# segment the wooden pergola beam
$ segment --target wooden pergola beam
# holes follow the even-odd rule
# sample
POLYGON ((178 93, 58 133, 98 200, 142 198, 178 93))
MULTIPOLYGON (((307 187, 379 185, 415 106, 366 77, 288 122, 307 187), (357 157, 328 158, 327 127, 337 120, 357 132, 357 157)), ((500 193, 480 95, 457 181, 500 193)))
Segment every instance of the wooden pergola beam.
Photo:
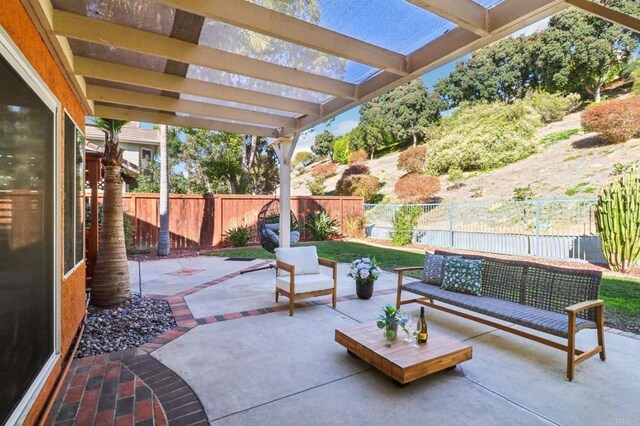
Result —
POLYGON ((489 34, 488 27, 488 10, 472 0, 408 0, 410 3, 427 10, 448 20, 456 24, 461 27, 481 36, 485 36, 489 34))
POLYGON ((640 34, 640 19, 633 17, 601 4, 586 0, 566 0, 566 3, 582 10, 596 15, 606 20, 615 24, 618 24, 640 34))
POLYGON ((122 83, 178 93, 182 93, 222 100, 298 113, 302 115, 320 116, 320 105, 312 103, 250 90, 181 77, 160 72, 77 56, 74 59, 74 68, 77 75, 88 77, 101 80, 122 83))
POLYGON ((493 20, 494 28, 488 36, 482 37, 463 28, 454 29, 412 53, 408 58, 409 76, 399 78, 390 73, 382 72, 372 77, 358 86, 359 100, 355 102, 344 99, 332 99, 323 105, 323 114, 322 118, 304 117, 298 120, 298 129, 285 128, 281 132, 283 136, 306 130, 358 105, 426 73, 498 40, 533 23, 552 15, 568 6, 561 0, 506 0, 489 10, 489 18, 490 26, 492 21, 491 17, 494 10, 498 9, 497 19, 493 20), (506 22, 505 18, 511 19, 506 22))
POLYGON ((177 112, 201 116, 252 123, 273 127, 290 127, 296 125, 296 120, 288 117, 243 109, 223 106, 200 102, 180 99, 103 86, 87 85, 87 96, 94 101, 115 104, 173 112, 177 112))
POLYGON ((61 36, 55 36, 53 22, 54 9, 52 3, 48 0, 21 0, 21 1, 32 21, 42 35, 43 40, 51 52, 56 52, 53 56, 59 67, 65 76, 73 92, 80 101, 85 113, 93 113, 93 103, 86 98, 86 83, 83 77, 74 74, 73 65, 73 55, 67 39, 61 36))
POLYGON ((406 75, 405 57, 400 54, 333 31, 244 0, 217 0, 213 3, 209 0, 158 0, 158 2, 171 7, 216 20, 235 26, 310 48, 322 52, 368 65, 400 75, 406 75))
POLYGON ((153 123, 193 128, 197 128, 249 135, 254 135, 264 137, 279 137, 279 129, 264 127, 247 125, 216 120, 212 120, 193 117, 180 116, 168 113, 147 111, 104 105, 99 104, 95 104, 95 116, 123 120, 149 122, 153 123))
POLYGON ((57 35, 160 57, 184 63, 193 64, 276 83, 350 99, 356 99, 355 92, 356 86, 350 83, 243 56, 196 44, 106 21, 92 18, 56 9, 53 13, 54 30, 57 35))

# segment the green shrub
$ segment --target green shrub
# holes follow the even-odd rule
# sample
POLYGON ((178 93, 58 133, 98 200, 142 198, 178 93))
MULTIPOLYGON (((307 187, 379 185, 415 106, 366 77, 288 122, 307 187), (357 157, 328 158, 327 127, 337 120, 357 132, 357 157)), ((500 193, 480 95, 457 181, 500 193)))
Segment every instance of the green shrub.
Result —
POLYGON ((321 209, 307 216, 305 222, 305 229, 310 233, 313 240, 316 241, 323 241, 337 235, 337 227, 339 223, 336 219, 331 218, 325 210, 321 209))
POLYGON ((397 163, 397 168, 408 173, 419 173, 423 171, 426 165, 427 145, 423 144, 408 148, 399 155, 397 163))
POLYGON ((307 180, 306 185, 311 194, 316 196, 323 195, 325 194, 326 190, 325 182, 324 179, 315 179, 311 180, 307 180))
POLYGON ((242 247, 246 246, 253 237, 254 233, 252 227, 246 225, 242 225, 226 230, 223 235, 225 243, 229 244, 234 247, 242 247))
POLYGON ((426 168, 427 173, 434 175, 441 175, 456 167, 463 171, 479 170, 488 171, 524 159, 536 151, 536 131, 542 124, 539 114, 523 102, 519 101, 512 104, 500 103, 468 105, 461 106, 450 116, 443 119, 441 125, 433 128, 429 133, 430 140, 426 168))
POLYGON ((561 120, 569 111, 571 106, 570 100, 560 94, 551 94, 547 92, 538 92, 526 100, 530 103, 530 104, 539 114, 543 122, 548 123, 561 120))
POLYGON ((390 234, 392 244, 399 246, 404 246, 410 244, 412 241, 413 231, 416 227, 418 218, 422 211, 421 207, 415 206, 401 206, 395 213, 393 219, 392 218, 393 229, 390 234))
POLYGON ((348 164, 362 163, 368 160, 368 154, 363 150, 357 150, 349 154, 348 160, 348 164))
POLYGON ((346 135, 339 138, 334 142, 333 153, 333 157, 334 161, 336 161, 341 164, 348 164, 349 156, 351 152, 349 145, 349 139, 346 135))
POLYGON ((593 104, 583 112, 581 117, 582 125, 586 130, 599 133, 608 143, 622 143, 632 138, 640 135, 640 96, 635 96, 627 99, 620 99, 593 104))
POLYGON ((414 204, 425 203, 431 200, 435 193, 439 191, 440 187, 440 183, 438 178, 431 176, 423 176, 416 173, 411 173, 399 179, 394 188, 396 195, 401 202, 414 204))
POLYGON ((291 167, 294 168, 299 165, 307 166, 313 162, 314 156, 311 152, 305 151, 300 151, 295 154, 295 155, 291 163, 291 167))
POLYGON ((550 146, 556 143, 561 141, 566 140, 577 134, 582 130, 578 129, 571 129, 569 130, 559 131, 547 135, 542 138, 540 142, 545 148, 550 146))
POLYGON ((512 200, 517 201, 522 201, 531 200, 537 196, 529 184, 525 187, 514 187, 513 193, 512 200))
POLYGON ((580 182, 575 186, 565 191, 566 196, 572 196, 580 193, 589 194, 594 193, 596 189, 595 186, 591 185, 590 186, 588 182, 580 182))

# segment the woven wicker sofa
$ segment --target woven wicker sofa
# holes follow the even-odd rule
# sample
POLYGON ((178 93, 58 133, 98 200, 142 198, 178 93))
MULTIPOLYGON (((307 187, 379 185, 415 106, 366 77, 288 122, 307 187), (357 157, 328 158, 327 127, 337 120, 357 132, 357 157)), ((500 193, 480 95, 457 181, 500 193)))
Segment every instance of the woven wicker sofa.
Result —
MULTIPOLYGON (((547 345, 567 352, 567 379, 573 380, 575 367, 586 359, 598 354, 605 361, 604 324, 604 303, 598 297, 602 273, 598 271, 550 266, 531 262, 465 254, 464 258, 485 259, 482 281, 482 296, 458 293, 442 289, 438 286, 418 281, 402 284, 405 271, 421 270, 424 266, 395 269, 398 274, 397 307, 410 303, 416 303, 476 321, 547 345), (598 345, 586 351, 575 349, 575 333, 586 328, 597 328, 598 345), (474 315, 473 312, 567 339, 567 345, 517 328, 474 315), (402 291, 415 294, 421 297, 402 300, 402 291), (436 300, 447 305, 436 304, 436 300), (464 308, 464 312, 455 308, 464 308)), ((451 255, 456 253, 436 250, 435 254, 451 255)))

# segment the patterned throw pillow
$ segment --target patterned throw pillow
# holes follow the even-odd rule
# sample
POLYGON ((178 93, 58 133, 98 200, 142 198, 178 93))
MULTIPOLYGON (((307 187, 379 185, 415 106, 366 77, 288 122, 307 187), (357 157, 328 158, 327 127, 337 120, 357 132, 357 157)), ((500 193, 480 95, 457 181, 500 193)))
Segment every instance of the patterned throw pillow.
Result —
POLYGON ((451 257, 459 258, 461 256, 450 256, 433 254, 426 252, 424 267, 423 272, 423 282, 430 284, 441 285, 443 280, 444 274, 444 267, 446 258, 451 257))
POLYGON ((482 276, 485 260, 479 260, 456 258, 449 257, 445 260, 444 269, 444 276, 441 288, 446 290, 480 296, 482 289, 482 276))

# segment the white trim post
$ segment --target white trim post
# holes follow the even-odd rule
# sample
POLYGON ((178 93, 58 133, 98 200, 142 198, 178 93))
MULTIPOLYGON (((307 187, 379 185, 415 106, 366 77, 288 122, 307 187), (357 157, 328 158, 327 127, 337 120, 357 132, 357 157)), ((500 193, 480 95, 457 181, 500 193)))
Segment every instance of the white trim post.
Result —
POLYGON ((290 138, 279 138, 273 145, 280 163, 280 184, 279 188, 280 202, 279 247, 284 248, 290 247, 290 228, 291 218, 290 214, 291 206, 291 161, 298 139, 299 134, 295 134, 290 138))

